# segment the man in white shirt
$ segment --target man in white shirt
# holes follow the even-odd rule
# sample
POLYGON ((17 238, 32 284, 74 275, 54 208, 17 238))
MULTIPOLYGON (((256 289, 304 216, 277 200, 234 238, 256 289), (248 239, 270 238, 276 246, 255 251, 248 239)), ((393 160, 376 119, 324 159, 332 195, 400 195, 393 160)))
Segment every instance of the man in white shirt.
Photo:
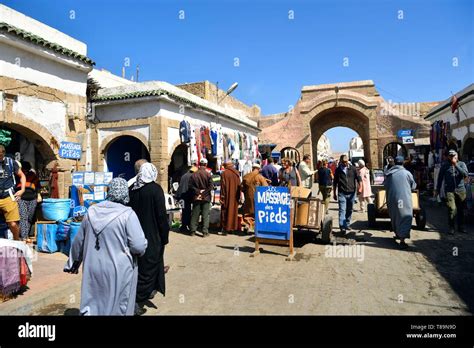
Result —
POLYGON ((302 183, 305 188, 311 189, 313 184, 313 175, 317 172, 310 169, 311 157, 311 156, 307 154, 303 156, 303 161, 300 162, 299 165, 298 169, 300 173, 302 183))

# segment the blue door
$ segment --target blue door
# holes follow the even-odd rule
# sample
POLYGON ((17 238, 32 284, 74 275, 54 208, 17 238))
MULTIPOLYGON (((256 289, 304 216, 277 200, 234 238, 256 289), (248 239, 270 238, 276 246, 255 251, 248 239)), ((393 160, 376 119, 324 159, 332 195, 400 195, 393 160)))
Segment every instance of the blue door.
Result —
POLYGON ((120 176, 127 180, 128 180, 135 176, 134 165, 135 162, 140 159, 146 159, 150 161, 149 152, 140 140, 132 136, 121 136, 114 141, 108 148, 106 155, 106 159, 108 170, 112 172, 114 177, 120 176))

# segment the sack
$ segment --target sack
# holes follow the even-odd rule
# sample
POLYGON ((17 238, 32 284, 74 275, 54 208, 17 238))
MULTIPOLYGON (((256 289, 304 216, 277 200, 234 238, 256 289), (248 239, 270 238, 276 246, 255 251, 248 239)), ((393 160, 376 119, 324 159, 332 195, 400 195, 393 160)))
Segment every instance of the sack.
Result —
POLYGON ((53 253, 58 251, 58 247, 56 241, 56 236, 58 225, 55 223, 36 223, 37 235, 37 251, 49 253, 53 253))
POLYGON ((69 235, 71 226, 70 225, 68 221, 58 221, 58 226, 56 234, 56 241, 64 241, 68 239, 69 239, 69 235))
POLYGON ((74 221, 70 223, 70 228, 68 238, 65 242, 59 242, 62 244, 61 247, 61 252, 68 256, 69 256, 70 250, 73 242, 77 233, 78 232, 81 225, 81 222, 74 222, 74 221))

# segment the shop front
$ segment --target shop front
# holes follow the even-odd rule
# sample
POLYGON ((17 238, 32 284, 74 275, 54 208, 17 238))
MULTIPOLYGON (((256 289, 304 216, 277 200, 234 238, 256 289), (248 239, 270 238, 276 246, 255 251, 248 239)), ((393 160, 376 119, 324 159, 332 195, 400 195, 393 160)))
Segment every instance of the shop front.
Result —
POLYGON ((208 159, 208 168, 216 174, 221 168, 224 160, 229 159, 234 160, 238 169, 244 173, 260 155, 258 150, 257 123, 236 110, 225 108, 205 100, 165 82, 153 81, 118 87, 100 89, 93 100, 93 126, 91 130, 92 167, 111 171, 115 177, 121 174, 130 175, 135 158, 149 159, 158 168, 158 181, 165 191, 169 191, 173 183, 179 183, 181 177, 193 163, 198 163, 202 157, 208 159), (135 140, 124 135, 132 136, 140 141, 141 145, 135 140), (113 141, 119 144, 114 146, 113 141))

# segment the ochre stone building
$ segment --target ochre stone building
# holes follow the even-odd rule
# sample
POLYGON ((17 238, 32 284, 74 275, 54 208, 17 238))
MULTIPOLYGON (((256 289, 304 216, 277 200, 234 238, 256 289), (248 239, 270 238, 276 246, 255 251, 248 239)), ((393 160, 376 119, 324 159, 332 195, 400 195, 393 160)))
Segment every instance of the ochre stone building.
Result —
POLYGON ((318 161, 317 146, 320 137, 328 130, 337 126, 347 127, 357 132, 363 140, 366 160, 371 163, 373 168, 378 168, 382 166, 384 149, 389 143, 400 143, 401 139, 397 138, 397 130, 408 129, 414 130, 415 142, 429 137, 429 125, 422 117, 438 102, 426 103, 394 104, 383 99, 378 92, 373 81, 367 81, 343 82, 339 83, 308 86, 304 86, 301 91, 301 96, 294 106, 288 112, 259 118, 259 127, 263 130, 259 135, 260 144, 276 144, 276 152, 288 147, 294 148, 302 154, 312 154, 314 165, 318 161))

